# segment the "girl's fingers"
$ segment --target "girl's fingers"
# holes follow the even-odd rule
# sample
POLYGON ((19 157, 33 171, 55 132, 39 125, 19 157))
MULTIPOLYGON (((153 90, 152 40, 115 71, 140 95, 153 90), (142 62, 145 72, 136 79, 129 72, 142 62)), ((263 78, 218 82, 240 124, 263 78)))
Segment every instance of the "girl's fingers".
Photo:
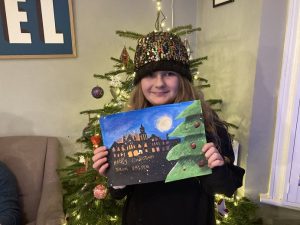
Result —
POLYGON ((208 164, 208 167, 212 169, 213 168, 215 167, 224 165, 224 161, 222 160, 216 160, 212 162, 213 163, 208 164))
POLYGON ((92 158, 93 162, 95 162, 102 158, 106 157, 108 155, 108 151, 104 150, 106 151, 101 151, 97 153, 94 152, 94 156, 92 158))
POLYGON ((107 150, 105 146, 101 146, 99 147, 94 150, 94 154, 96 154, 100 152, 106 151, 107 150))
POLYGON ((223 157, 222 157, 217 149, 214 144, 210 142, 211 143, 207 143, 203 146, 202 151, 203 151, 208 162, 208 166, 209 168, 213 168, 217 166, 221 166, 224 165, 224 161, 223 157))
POLYGON ((94 163, 93 164, 93 168, 98 171, 101 175, 105 176, 105 173, 109 165, 107 161, 107 157, 108 153, 107 148, 104 146, 100 146, 94 150, 94 157, 93 155, 92 159, 94 163))
POLYGON ((206 153, 210 148, 215 147, 214 143, 210 142, 205 144, 204 145, 202 148, 202 152, 206 153))
POLYGON ((224 161, 222 157, 218 152, 214 152, 208 159, 207 157, 208 163, 208 167, 213 168, 217 166, 222 166, 224 163, 224 161))
POLYGON ((109 166, 109 165, 110 164, 106 163, 102 165, 98 171, 101 175, 105 176, 106 175, 106 171, 109 166))
POLYGON ((101 158, 94 162, 93 164, 93 168, 95 169, 99 169, 103 164, 107 163, 107 158, 105 157, 103 158, 101 158))
POLYGON ((207 159, 210 158, 213 153, 218 152, 218 151, 213 143, 208 143, 204 144, 204 145, 202 149, 202 152, 204 152, 205 156, 207 159))

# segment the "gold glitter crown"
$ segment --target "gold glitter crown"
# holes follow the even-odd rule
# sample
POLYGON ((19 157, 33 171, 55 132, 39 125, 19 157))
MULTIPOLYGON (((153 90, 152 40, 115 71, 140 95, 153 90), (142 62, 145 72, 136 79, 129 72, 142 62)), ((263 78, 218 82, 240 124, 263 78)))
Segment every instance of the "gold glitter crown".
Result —
POLYGON ((171 70, 179 73, 186 78, 191 81, 192 79, 190 74, 189 65, 189 59, 187 50, 184 45, 179 36, 169 32, 152 32, 139 39, 137 45, 134 60, 134 68, 136 75, 135 84, 144 76, 148 73, 152 72, 156 70, 171 70))

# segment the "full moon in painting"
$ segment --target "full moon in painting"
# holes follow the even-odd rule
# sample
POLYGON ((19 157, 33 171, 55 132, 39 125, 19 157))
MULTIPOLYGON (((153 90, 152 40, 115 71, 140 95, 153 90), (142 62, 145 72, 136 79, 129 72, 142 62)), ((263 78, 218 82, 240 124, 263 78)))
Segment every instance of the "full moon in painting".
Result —
POLYGON ((156 122, 156 127, 160 132, 164 132, 169 130, 172 126, 172 118, 171 118, 168 116, 161 116, 163 117, 158 118, 156 122))

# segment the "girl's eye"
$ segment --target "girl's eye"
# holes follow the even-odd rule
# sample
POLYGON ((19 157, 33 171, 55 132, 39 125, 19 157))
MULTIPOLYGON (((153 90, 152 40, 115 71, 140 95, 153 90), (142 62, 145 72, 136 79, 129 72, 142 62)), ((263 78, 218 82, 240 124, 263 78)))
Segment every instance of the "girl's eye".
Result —
POLYGON ((176 73, 172 71, 168 71, 165 75, 166 76, 176 76, 177 74, 176 73))

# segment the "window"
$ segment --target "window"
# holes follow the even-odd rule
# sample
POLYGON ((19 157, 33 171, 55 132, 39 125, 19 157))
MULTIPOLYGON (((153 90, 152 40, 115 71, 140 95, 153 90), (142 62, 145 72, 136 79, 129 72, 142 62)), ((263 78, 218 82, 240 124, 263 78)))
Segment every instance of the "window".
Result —
POLYGON ((292 205, 299 206, 300 208, 300 100, 298 103, 298 112, 297 117, 296 128, 295 141, 293 147, 291 165, 289 181, 289 184, 287 194, 287 202, 288 202, 292 205))

